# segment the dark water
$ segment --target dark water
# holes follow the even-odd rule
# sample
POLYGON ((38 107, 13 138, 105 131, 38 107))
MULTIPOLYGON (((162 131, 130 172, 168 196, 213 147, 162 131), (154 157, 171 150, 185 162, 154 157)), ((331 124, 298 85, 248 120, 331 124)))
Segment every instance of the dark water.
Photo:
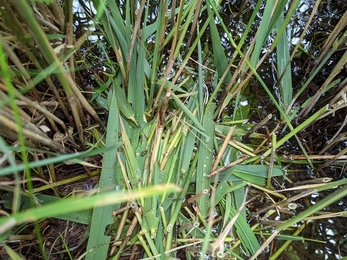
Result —
MULTIPOLYGON (((308 240, 302 241, 294 241, 278 259, 340 259, 347 254, 347 223, 346 218, 339 217, 308 222, 300 235, 308 240), (320 242, 313 242, 308 239, 317 240, 320 242)), ((302 45, 306 52, 294 58, 292 62, 292 74, 293 84, 296 88, 294 92, 298 91, 307 79, 309 74, 316 65, 314 57, 318 57, 321 53, 323 44, 347 9, 347 1, 325 1, 320 4, 317 13, 307 31, 302 45)), ((318 154, 325 146, 328 139, 332 138, 341 125, 346 115, 346 111, 341 111, 314 124, 297 135, 306 144, 306 148, 313 154, 318 154)), ((333 164, 323 168, 316 164, 314 169, 306 165, 298 165, 294 163, 284 164, 289 171, 287 177, 300 186, 300 182, 325 177, 329 177, 336 181, 346 177, 344 164, 333 164)), ((222 12, 225 20, 236 37, 242 35, 246 23, 257 1, 230 1, 229 3, 225 2, 222 12)), ((290 43, 295 45, 305 26, 312 9, 316 1, 301 1, 299 8, 287 31, 290 43)), ((297 106, 303 104, 309 97, 313 96, 329 75, 343 54, 345 50, 336 52, 316 76, 307 90, 297 99, 297 106)), ((253 115, 250 119, 258 122, 268 114, 275 110, 267 98, 265 93, 257 82, 250 82, 251 86, 259 98, 254 100, 254 96, 250 97, 250 102, 253 106, 253 115), (258 111, 261 106, 262 113, 258 111)), ((275 53, 272 53, 261 69, 263 78, 268 87, 272 87, 272 92, 276 94, 278 77, 271 64, 275 61, 275 53)), ((298 201, 298 208, 296 214, 316 203, 333 191, 326 191, 298 201)), ((294 138, 278 151, 278 154, 302 154, 298 144, 294 138)), ((341 212, 346 210, 347 202, 345 198, 324 209, 325 212, 341 212)), ((321 102, 314 107, 309 115, 321 108, 321 104, 327 104, 343 86, 326 93, 321 102)), ((259 259, 268 259, 284 242, 276 239, 259 259)), ((324 152, 326 154, 336 154, 347 146, 346 142, 340 142, 324 152)), ((336 77, 345 80, 347 73, 343 69, 336 77)), ((234 51, 230 45, 226 44, 224 46, 227 50, 234 51)), ((297 118, 298 125, 307 118, 297 118)), ((277 217, 276 220, 284 220, 290 216, 277 217)), ((289 187, 289 183, 283 180, 284 187, 289 187)), ((264 207, 260 202, 256 211, 264 207)), ((255 22, 255 26, 259 26, 260 18, 255 22)), ((250 222, 253 223, 258 220, 250 218, 250 222)), ((252 38, 251 34, 246 41, 250 42, 252 38)), ((292 235, 294 229, 287 233, 292 235)), ((290 197, 296 194, 286 194, 290 197)), ((347 131, 345 127, 341 132, 347 131)), ((304 223, 299 223, 299 227, 304 223)))

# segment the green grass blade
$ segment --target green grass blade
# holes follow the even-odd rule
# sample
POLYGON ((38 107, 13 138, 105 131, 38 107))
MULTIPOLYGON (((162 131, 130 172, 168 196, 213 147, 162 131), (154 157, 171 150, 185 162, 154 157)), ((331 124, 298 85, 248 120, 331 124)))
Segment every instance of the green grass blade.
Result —
MULTIPOLYGON (((302 130, 306 128, 309 125, 321 115, 328 110, 328 105, 326 105, 314 114, 309 118, 302 123, 288 134, 276 143, 276 145, 275 149, 279 148, 280 147, 287 141, 292 137, 302 130)), ((268 156, 271 152, 272 147, 265 152, 263 156, 268 156)))
POLYGON ((251 63, 254 68, 256 68, 263 45, 269 34, 271 29, 270 24, 272 16, 273 10, 274 9, 276 5, 276 1, 274 0, 268 0, 270 1, 266 1, 266 4, 264 10, 263 16, 261 22, 261 23, 257 32, 255 45, 254 48, 251 59, 251 63))
MULTIPOLYGON (((96 255, 102 259, 106 259, 110 237, 104 234, 107 225, 111 224, 114 219, 112 215, 112 212, 117 209, 116 205, 109 205, 107 206, 94 208, 92 218, 90 230, 90 236, 87 247, 87 251, 91 250, 95 253, 86 255, 86 260, 94 259, 94 255, 96 255)), ((117 104, 116 91, 111 92, 109 111, 109 118, 107 126, 106 143, 105 147, 111 147, 117 145, 119 142, 118 134, 119 130, 119 125, 118 116, 119 112, 117 104)), ((104 157, 103 166, 99 182, 99 187, 101 190, 105 188, 110 189, 115 189, 115 165, 117 161, 117 158, 114 150, 110 150, 104 153, 104 157)))
POLYGON ((277 226, 276 230, 279 231, 285 230, 291 226, 301 221, 305 218, 316 213, 318 211, 332 204, 338 200, 346 196, 347 196, 347 187, 346 185, 339 188, 335 191, 336 192, 330 194, 323 199, 317 202, 316 204, 309 207, 305 210, 289 220, 278 226, 277 226))
MULTIPOLYGON (((95 195, 82 198, 77 196, 75 197, 64 199, 59 201, 42 207, 32 208, 22 212, 14 214, 9 217, 0 217, 0 234, 3 234, 16 225, 23 224, 23 223, 37 221, 45 218, 58 216, 62 214, 66 214, 77 211, 90 209, 94 207, 98 207, 100 208, 104 206, 113 205, 143 197, 156 196, 168 192, 179 192, 181 189, 175 185, 169 184, 171 185, 160 185, 147 188, 140 191, 124 192, 109 191, 95 195)), ((103 234, 105 229, 100 229, 99 232, 103 234)), ((100 240, 97 245, 100 245, 100 240)), ((112 211, 111 216, 112 218, 112 211)))
MULTIPOLYGON (((166 15, 167 5, 161 1, 160 3, 158 16, 157 19, 157 23, 155 23, 156 27, 155 36, 158 40, 154 41, 154 47, 151 70, 150 83, 150 92, 148 101, 148 105, 152 108, 153 97, 154 95, 155 85, 157 81, 157 70, 159 65, 159 61, 160 53, 159 48, 161 43, 161 39, 163 39, 165 32, 166 19, 166 15)), ((154 24, 151 25, 154 26, 154 24)))
POLYGON ((135 126, 139 126, 139 125, 135 118, 135 112, 133 108, 128 101, 124 92, 116 83, 116 80, 114 80, 114 85, 113 90, 115 91, 117 100, 117 103, 120 111, 125 118, 131 120, 129 121, 135 125, 135 126))
MULTIPOLYGON (((209 23, 211 35, 212 44, 213 52, 214 63, 216 67, 219 76, 221 79, 224 73, 228 68, 229 67, 227 59, 225 54, 224 49, 221 43, 220 35, 215 22, 215 19, 211 18, 209 23)), ((216 8, 216 6, 214 5, 207 5, 208 15, 213 17, 213 12, 211 8, 216 8)), ((225 79, 226 81, 230 81, 232 77, 231 73, 229 71, 226 75, 225 79)))
MULTIPOLYGON (((197 194, 206 190, 210 188, 210 178, 206 176, 211 172, 212 167, 213 155, 213 145, 214 139, 215 125, 213 119, 213 115, 216 105, 213 103, 209 103, 206 108, 203 120, 203 126, 206 130, 205 134, 209 137, 202 138, 202 139, 199 145, 199 158, 197 167, 196 180, 196 192, 197 194)), ((198 200, 198 204, 201 211, 202 215, 206 217, 208 213, 209 207, 209 197, 207 193, 198 200)))
POLYGON ((205 130, 205 129, 198 120, 193 114, 181 101, 174 93, 171 93, 171 96, 177 104, 184 112, 193 122, 200 130, 204 132, 205 130))
MULTIPOLYGON (((116 147, 120 145, 118 144, 116 145, 104 148, 96 149, 91 149, 87 151, 70 154, 62 155, 57 156, 42 160, 38 161, 29 162, 27 167, 34 168, 35 168, 51 164, 54 164, 60 162, 66 162, 73 161, 73 159, 78 158, 84 158, 98 154, 105 152, 106 152, 112 149, 116 149, 116 147)), ((3 167, 5 168, 0 169, 0 176, 3 176, 11 174, 15 171, 23 171, 27 165, 23 164, 16 164, 8 167, 3 167)))
MULTIPOLYGON (((244 180, 255 184, 264 186, 265 184, 266 178, 268 178, 269 166, 265 165, 237 165, 233 171, 232 170, 233 174, 234 175, 244 180)), ((279 176, 283 176, 283 173, 280 168, 276 167, 274 167, 272 173, 272 177, 279 176)))
MULTIPOLYGON (((93 210, 86 210, 84 211, 77 211, 71 212, 67 214, 63 214, 56 216, 59 219, 76 222, 77 223, 89 225, 91 221, 92 211, 93 210)), ((52 203, 55 203, 64 199, 56 197, 43 194, 39 194, 35 195, 35 200, 39 202, 40 206, 43 206, 48 205, 52 203)), ((7 209, 11 209, 12 207, 11 203, 9 202, 13 201, 13 193, 7 193, 2 196, 2 198, 4 201, 4 207, 7 209)), ((32 206, 28 198, 22 195, 21 198, 22 203, 21 206, 21 211, 26 210, 32 208, 32 206)))
POLYGON ((23 258, 18 254, 11 248, 5 244, 1 245, 3 246, 6 252, 10 258, 10 259, 15 260, 22 260, 26 258, 23 258))
MULTIPOLYGON (((258 250, 260 246, 258 241, 253 231, 248 224, 247 220, 242 216, 239 216, 236 222, 235 221, 236 231, 242 243, 247 248, 249 252, 254 253, 258 250)), ((233 208, 231 208, 230 214, 232 218, 237 212, 237 210, 233 208)))
MULTIPOLYGON (((290 57, 289 48, 289 44, 287 34, 284 30, 280 37, 276 49, 277 53, 276 57, 277 61, 277 70, 279 78, 279 87, 281 95, 281 102, 284 110, 286 111, 288 107, 292 100, 292 81, 290 57)), ((279 32, 283 24, 284 18, 282 13, 276 23, 276 27, 279 32)))

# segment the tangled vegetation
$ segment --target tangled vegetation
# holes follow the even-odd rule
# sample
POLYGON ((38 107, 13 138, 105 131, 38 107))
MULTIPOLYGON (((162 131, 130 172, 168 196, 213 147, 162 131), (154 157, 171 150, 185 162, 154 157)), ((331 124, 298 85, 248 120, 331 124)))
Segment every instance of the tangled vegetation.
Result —
POLYGON ((344 164, 346 160, 346 83, 347 5, 342 0, 331 4, 320 1, 280 0, 256 1, 144 1, 93 0, 89 1, 27 0, 3 0, 0 11, 0 74, 0 193, 2 204, 0 221, 1 255, 3 259, 201 259, 209 258, 244 259, 339 259, 347 255, 346 232, 339 233, 331 226, 319 231, 325 218, 335 225, 346 214, 344 198, 347 194, 344 164), (333 13, 327 17, 319 17, 328 8, 333 13), (340 237, 328 237, 335 231, 340 237))

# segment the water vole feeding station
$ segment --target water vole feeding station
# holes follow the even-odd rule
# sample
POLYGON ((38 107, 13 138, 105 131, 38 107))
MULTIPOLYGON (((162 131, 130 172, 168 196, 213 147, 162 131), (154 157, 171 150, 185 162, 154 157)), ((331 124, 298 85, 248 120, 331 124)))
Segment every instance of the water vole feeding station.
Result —
POLYGON ((346 195, 347 129, 347 2, 343 0, 328 1, 298 0, 193 0, 189 1, 81 0, 1 0, 0 8, 0 259, 131 259, 265 259, 347 259, 346 195))

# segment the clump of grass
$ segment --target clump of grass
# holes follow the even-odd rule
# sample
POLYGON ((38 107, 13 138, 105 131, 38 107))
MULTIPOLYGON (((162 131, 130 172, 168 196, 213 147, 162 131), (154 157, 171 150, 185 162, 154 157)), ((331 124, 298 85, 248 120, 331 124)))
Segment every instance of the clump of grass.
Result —
MULTIPOLYGON (((336 76, 345 64, 344 53, 317 94, 299 107, 295 102, 306 89, 328 59, 343 47, 346 39, 342 33, 346 23, 345 14, 326 41, 315 67, 297 92, 293 84, 291 63, 309 26, 303 29, 296 47, 290 48, 286 29, 298 11, 301 1, 267 1, 263 8, 258 0, 239 39, 234 39, 221 15, 219 3, 212 1, 162 2, 157 7, 149 1, 117 3, 113 1, 91 1, 89 6, 82 4, 95 27, 95 31, 87 30, 80 39, 74 40, 72 6, 68 1, 63 9, 56 0, 48 5, 35 1, 31 6, 25 1, 18 0, 13 2, 5 1, 1 35, 2 103, 0 126, 3 136, 0 140, 0 148, 5 157, 0 176, 10 176, 14 181, 3 197, 13 201, 5 206, 13 210, 8 216, 0 218, 3 244, 17 225, 29 222, 36 222, 36 232, 43 257, 48 257, 37 221, 47 217, 56 217, 89 225, 87 247, 79 258, 117 259, 129 254, 134 258, 160 259, 164 256, 194 258, 198 253, 201 260, 207 254, 222 258, 229 254, 238 259, 258 257, 268 245, 278 239, 286 240, 271 257, 278 258, 293 240, 306 240, 301 234, 307 222, 318 216, 318 212, 347 194, 340 188, 312 206, 295 215, 292 206, 302 198, 347 184, 345 180, 330 180, 287 188, 280 184, 287 161, 279 151, 295 138, 302 154, 302 159, 314 169, 317 157, 309 152, 298 135, 346 106, 343 91, 336 76), (102 58, 102 70, 93 73, 98 85, 89 102, 77 82, 81 63, 88 68, 95 57, 85 55, 83 60, 79 54, 84 43, 91 34, 100 38, 98 49, 102 58), (251 82, 258 82, 276 110, 258 124, 246 121, 251 117, 251 107, 244 102, 251 82), (60 198, 38 193, 51 189, 57 195, 61 195, 55 187, 99 175, 98 184, 82 198, 60 198), (84 160, 100 153, 104 154, 101 169, 77 177, 59 181, 57 169, 63 164, 78 163, 89 169, 101 166, 84 160), (276 94, 263 80, 262 67, 270 55, 275 58, 276 94), (260 196, 271 203, 253 215, 245 206, 260 196), (338 87, 342 89, 325 104, 318 106, 317 101, 323 93, 338 87), (272 233, 260 223, 269 224, 277 215, 284 221, 275 226, 272 233), (252 25, 260 12, 263 16, 254 35, 252 25), (21 200, 31 202, 29 209, 21 212, 20 208, 21 200), (51 205, 36 207, 38 197, 43 204, 54 201, 51 205), (231 46, 232 56, 225 50, 225 40, 231 46), (64 42, 55 48, 51 45, 58 38, 64 42), (37 175, 46 185, 34 185, 37 175), (211 87, 206 86, 206 76, 213 78, 211 87), (231 105, 234 110, 226 116, 225 110, 231 105), (79 219, 70 213, 81 210, 79 219), (287 192, 302 192, 290 198, 287 192), (18 140, 20 149, 9 144, 18 140), (303 223, 297 228, 292 229, 292 224, 303 223), (28 189, 21 189, 21 183, 26 183, 28 189), (6 128, 12 129, 15 133, 7 134, 6 128), (30 69, 22 65, 25 61, 29 64, 30 69), (106 123, 100 118, 108 115, 106 123)), ((342 151, 329 159, 323 166, 340 158, 342 151)), ((311 11, 310 24, 319 5, 318 1, 311 11)), ((9 255, 14 253, 9 247, 4 246, 9 255)), ((343 140, 343 132, 336 139, 343 140)), ((297 254, 293 248, 290 253, 297 254)))

